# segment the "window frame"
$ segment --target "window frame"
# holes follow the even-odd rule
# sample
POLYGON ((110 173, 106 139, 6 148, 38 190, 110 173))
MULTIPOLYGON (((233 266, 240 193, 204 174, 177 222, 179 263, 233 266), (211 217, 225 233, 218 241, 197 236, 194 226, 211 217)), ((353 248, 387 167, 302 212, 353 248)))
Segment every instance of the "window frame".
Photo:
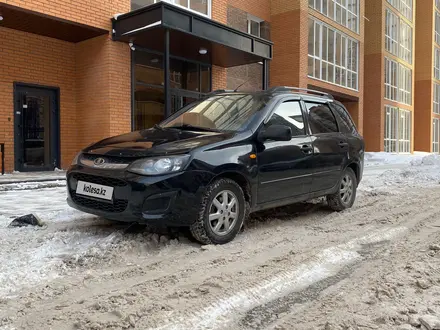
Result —
POLYGON ((384 67, 385 71, 384 78, 384 86, 385 90, 384 99, 392 101, 397 102, 408 105, 412 105, 413 89, 413 76, 412 69, 386 56, 385 57, 385 62, 384 67))
POLYGON ((303 128, 304 134, 302 135, 292 135, 292 138, 306 137, 310 135, 309 126, 308 128, 308 123, 302 102, 302 100, 297 98, 283 98, 273 106, 273 108, 270 112, 267 117, 267 120, 265 120, 263 126, 266 128, 270 126, 269 123, 272 118, 282 104, 290 102, 297 102, 299 105, 301 113, 303 119, 304 129, 303 128))
POLYGON ((384 152, 407 154, 411 152, 411 143, 413 132, 412 127, 413 115, 412 111, 385 104, 384 119, 384 137, 383 141, 384 145, 384 152), (390 148, 394 142, 394 150, 390 148), (386 119, 390 118, 390 120, 386 119))
MULTIPOLYGON (((178 7, 189 11, 193 13, 197 14, 210 18, 212 17, 212 1, 214 0, 206 0, 207 2, 207 14, 200 12, 190 8, 191 2, 191 0, 187 0, 188 2, 188 7, 176 3, 176 0, 153 0, 155 4, 161 2, 161 1, 169 3, 178 7)), ((130 0, 130 9, 132 12, 132 0, 130 0)), ((142 8, 150 5, 146 5, 141 7, 142 8)))
POLYGON ((438 80, 440 80, 440 48, 436 46, 434 48, 434 78, 438 80))
POLYGON ((359 132, 355 123, 351 115, 346 107, 340 104, 333 102, 329 104, 331 109, 334 114, 336 113, 335 117, 336 117, 339 129, 339 130, 342 134, 346 134, 359 135, 359 132), (350 125, 349 126, 351 125, 351 129, 347 132, 342 132, 344 131, 340 128, 345 124, 341 124, 338 122, 343 122, 345 121, 343 117, 340 113, 341 111, 347 119, 350 125))
POLYGON ((331 134, 341 134, 341 130, 339 124, 339 123, 331 107, 329 102, 323 102, 307 100, 303 100, 305 108, 307 121, 307 125, 310 136, 326 135, 331 134), (308 103, 314 104, 318 104, 327 107, 333 117, 334 120, 336 125, 336 131, 334 132, 317 133, 313 133, 310 122, 311 122, 310 117, 309 119, 310 112, 309 108, 307 106, 308 103))
POLYGON ((391 10, 387 7, 385 17, 385 50, 389 53, 401 59, 409 64, 413 64, 414 44, 414 28, 410 25, 404 21, 404 20, 391 10), (407 37, 403 38, 406 33, 407 37))
POLYGON ((264 21, 264 20, 250 14, 248 14, 247 17, 247 33, 256 37, 261 38, 261 25, 264 21), (252 34, 251 31, 251 26, 252 22, 254 22, 258 24, 258 35, 252 34))
POLYGON ((431 137, 432 143, 432 152, 438 154, 440 153, 440 119, 438 118, 433 118, 432 125, 432 139, 431 137))
POLYGON ((436 114, 440 114, 440 84, 439 84, 435 82, 433 84, 433 113, 436 114))
POLYGON ((412 0, 387 0, 387 2, 401 14, 408 20, 413 23, 414 9, 414 1, 412 0), (407 13, 409 13, 412 15, 407 15, 407 13))
POLYGON ((310 78, 318 80, 344 88, 356 91, 359 91, 359 41, 351 37, 339 30, 309 15, 308 28, 308 38, 310 39, 311 33, 311 29, 313 26, 313 41, 308 40, 308 71, 310 70, 310 61, 312 61, 312 73, 308 72, 308 76, 310 78), (345 81, 345 85, 342 84, 342 79, 338 84, 337 77, 338 68, 340 73, 339 77, 344 77, 345 81), (338 49, 338 36, 341 41, 339 52, 338 49), (355 88, 352 87, 353 77, 355 77, 355 88), (310 49, 311 41, 313 45, 313 50, 310 49), (331 71, 333 79, 329 79, 331 71), (354 57, 357 62, 353 65, 354 57), (326 42, 322 41, 326 38, 326 42), (354 55, 354 48, 356 54, 354 55))
POLYGON ((323 0, 309 0, 309 4, 308 4, 311 9, 315 10, 329 18, 333 21, 342 26, 357 34, 360 34, 360 0, 348 0, 344 1, 345 3, 344 5, 341 0, 326 0, 326 4, 324 4, 323 0), (353 5, 351 4, 349 5, 349 1, 357 2, 356 3, 355 13, 348 8, 353 5), (355 29, 352 29, 351 25, 349 21, 350 17, 352 18, 356 18, 355 29), (338 16, 337 12, 339 8, 340 10, 341 23, 338 20, 338 16), (345 25, 342 21, 344 15, 345 11, 345 25), (332 6, 333 10, 329 10, 332 6))

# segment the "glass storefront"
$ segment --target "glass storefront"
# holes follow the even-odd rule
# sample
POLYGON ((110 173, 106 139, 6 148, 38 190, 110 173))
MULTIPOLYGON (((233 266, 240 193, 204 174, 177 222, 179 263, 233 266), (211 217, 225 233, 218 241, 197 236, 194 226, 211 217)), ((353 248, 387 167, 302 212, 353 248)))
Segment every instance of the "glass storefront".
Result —
MULTIPOLYGON (((134 130, 149 128, 163 120, 165 116, 164 66, 164 62, 163 55, 141 51, 134 52, 134 74, 135 78, 134 95, 134 111, 133 116, 134 126, 134 130)), ((170 57, 170 80, 171 108, 172 114, 184 106, 200 98, 206 93, 211 92, 211 67, 208 65, 186 61, 176 58, 170 57)))

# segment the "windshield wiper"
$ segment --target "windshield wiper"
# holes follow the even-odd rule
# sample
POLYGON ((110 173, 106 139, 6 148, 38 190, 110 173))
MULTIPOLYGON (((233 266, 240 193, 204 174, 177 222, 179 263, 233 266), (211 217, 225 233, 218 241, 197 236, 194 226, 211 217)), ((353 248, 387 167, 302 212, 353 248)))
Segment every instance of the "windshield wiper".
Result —
POLYGON ((196 126, 189 124, 181 124, 183 125, 176 126, 172 126, 169 128, 182 129, 195 130, 202 131, 215 132, 219 132, 221 131, 217 129, 204 127, 196 126))

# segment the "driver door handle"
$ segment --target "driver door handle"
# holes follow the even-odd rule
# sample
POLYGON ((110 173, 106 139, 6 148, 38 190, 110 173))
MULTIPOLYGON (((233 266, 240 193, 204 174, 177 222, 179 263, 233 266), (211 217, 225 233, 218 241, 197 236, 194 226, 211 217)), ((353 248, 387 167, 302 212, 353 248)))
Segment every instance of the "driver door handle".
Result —
POLYGON ((342 148, 344 148, 348 146, 348 143, 346 142, 341 141, 340 143, 339 141, 339 146, 342 148))

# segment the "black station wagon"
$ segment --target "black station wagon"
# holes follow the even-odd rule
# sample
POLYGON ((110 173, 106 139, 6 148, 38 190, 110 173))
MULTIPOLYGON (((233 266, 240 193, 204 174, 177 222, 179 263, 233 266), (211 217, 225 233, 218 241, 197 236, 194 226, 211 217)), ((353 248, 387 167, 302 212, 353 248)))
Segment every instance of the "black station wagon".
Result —
POLYGON ((236 237, 249 213, 325 196, 330 208, 338 212, 351 207, 355 201, 357 187, 362 178, 364 159, 364 142, 345 107, 330 95, 317 91, 288 87, 276 87, 265 91, 255 92, 216 91, 182 109, 155 127, 105 139, 87 147, 76 156, 67 174, 68 204, 79 210, 113 220, 171 227, 189 226, 192 235, 200 242, 206 244, 221 244, 229 242, 236 237))

